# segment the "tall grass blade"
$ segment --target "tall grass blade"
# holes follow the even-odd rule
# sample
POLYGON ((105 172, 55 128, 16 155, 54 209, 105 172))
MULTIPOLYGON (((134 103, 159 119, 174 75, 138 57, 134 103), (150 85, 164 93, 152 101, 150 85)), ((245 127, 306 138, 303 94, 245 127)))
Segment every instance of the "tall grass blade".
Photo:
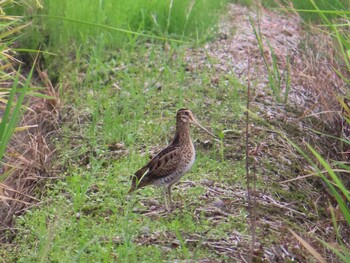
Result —
POLYGON ((349 192, 343 184, 341 180, 339 178, 335 173, 331 167, 321 155, 314 149, 309 145, 307 145, 310 150, 321 164, 327 171, 337 186, 342 192, 345 196, 347 200, 350 200, 350 197, 349 192))
POLYGON ((116 27, 100 24, 80 20, 66 17, 55 16, 43 15, 39 15, 36 17, 42 17, 52 19, 54 19, 76 23, 83 25, 93 26, 99 28, 113 31, 117 31, 122 33, 131 34, 138 36, 141 36, 165 41, 169 41, 179 43, 184 43, 184 41, 172 38, 170 38, 159 36, 134 31, 116 27))
POLYGON ((290 63, 290 59, 288 55, 287 57, 287 70, 285 74, 286 88, 285 87, 284 98, 284 104, 287 104, 289 92, 291 87, 291 76, 290 72, 291 74, 290 63))
POLYGON ((311 254, 321 263, 327 263, 326 259, 321 256, 310 244, 297 234, 292 230, 288 228, 288 229, 297 240, 307 249, 310 253, 311 254))
POLYGON ((34 71, 35 64, 34 62, 32 67, 24 85, 22 88, 18 89, 20 72, 20 69, 18 70, 11 89, 9 97, 7 101, 6 107, 1 121, 0 128, 0 159, 2 159, 4 155, 8 142, 9 142, 19 120, 21 115, 21 110, 24 99, 30 86, 30 82, 34 71), (18 93, 18 99, 15 98, 16 93, 18 93))
MULTIPOLYGON (((345 38, 345 35, 340 32, 335 24, 331 21, 329 19, 325 14, 325 10, 320 10, 314 1, 315 0, 310 0, 316 11, 322 18, 326 23, 328 25, 329 25, 335 35, 339 45, 341 54, 349 72, 350 72, 350 60, 347 54, 348 49, 349 51, 350 45, 350 40, 345 38)), ((349 21, 349 13, 343 11, 337 10, 336 9, 335 14, 339 15, 342 14, 346 14, 345 19, 349 21)), ((343 79, 347 79, 349 81, 341 72, 337 71, 343 79)))
POLYGON ((339 248, 336 248, 330 244, 321 239, 317 238, 318 242, 319 241, 325 246, 333 252, 341 261, 341 262, 346 263, 350 262, 350 253, 345 249, 342 251, 339 250, 339 248))
POLYGON ((259 51, 262 58, 268 74, 268 78, 270 87, 273 94, 277 102, 287 104, 288 94, 291 86, 290 73, 289 57, 287 57, 287 67, 286 72, 282 77, 280 71, 278 64, 278 60, 273 48, 268 40, 266 40, 271 55, 272 65, 270 66, 265 54, 263 41, 261 33, 256 30, 254 23, 250 17, 250 23, 253 29, 254 34, 256 39, 257 39, 259 51), (284 94, 282 94, 282 86, 283 78, 286 83, 284 94))
POLYGON ((9 120, 12 108, 12 103, 14 102, 19 76, 19 72, 17 72, 16 76, 13 83, 9 97, 7 101, 6 107, 0 124, 0 158, 1 160, 3 156, 8 143, 8 140, 11 134, 9 124, 9 120))
MULTIPOLYGON (((326 178, 315 163, 313 161, 301 148, 285 136, 281 134, 294 148, 298 150, 298 151, 305 159, 308 162, 313 166, 317 173, 327 185, 331 193, 335 198, 348 224, 350 225, 350 210, 342 197, 338 192, 331 181, 326 178)), ((309 145, 307 143, 307 146, 317 159, 322 165, 333 180, 337 187, 344 195, 349 202, 349 192, 327 162, 309 145)))
POLYGON ((0 34, 0 39, 2 39, 9 36, 19 32, 21 30, 31 24, 29 23, 27 23, 27 24, 19 26, 16 27, 12 29, 0 34))

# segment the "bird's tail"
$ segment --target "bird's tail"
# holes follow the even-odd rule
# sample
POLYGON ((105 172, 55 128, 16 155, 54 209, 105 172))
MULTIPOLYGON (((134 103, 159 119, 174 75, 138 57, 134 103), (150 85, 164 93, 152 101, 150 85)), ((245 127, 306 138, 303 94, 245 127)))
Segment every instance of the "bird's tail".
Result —
POLYGON ((135 183, 133 183, 129 191, 128 190, 128 194, 129 194, 136 190, 136 185, 133 184, 135 183))
POLYGON ((149 184, 144 181, 146 180, 143 180, 144 176, 149 172, 149 168, 145 167, 141 169, 133 175, 131 176, 132 184, 130 189, 128 193, 128 194, 134 191, 147 185, 149 184))
POLYGON ((128 190, 128 194, 129 194, 138 189, 138 183, 137 183, 138 181, 135 175, 133 175, 131 176, 131 180, 132 184, 131 182, 131 187, 129 191, 128 190))

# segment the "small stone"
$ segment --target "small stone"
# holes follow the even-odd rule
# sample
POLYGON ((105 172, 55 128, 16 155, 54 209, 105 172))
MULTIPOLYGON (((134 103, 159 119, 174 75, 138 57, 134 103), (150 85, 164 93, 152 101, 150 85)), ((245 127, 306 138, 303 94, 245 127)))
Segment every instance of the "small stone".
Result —
POLYGON ((80 219, 81 215, 79 212, 77 213, 76 214, 76 219, 80 219))
POLYGON ((217 208, 221 208, 226 204, 221 200, 222 199, 216 198, 213 203, 213 206, 217 208))
POLYGON ((147 226, 142 226, 140 229, 140 233, 143 235, 148 235, 150 232, 150 228, 147 226))

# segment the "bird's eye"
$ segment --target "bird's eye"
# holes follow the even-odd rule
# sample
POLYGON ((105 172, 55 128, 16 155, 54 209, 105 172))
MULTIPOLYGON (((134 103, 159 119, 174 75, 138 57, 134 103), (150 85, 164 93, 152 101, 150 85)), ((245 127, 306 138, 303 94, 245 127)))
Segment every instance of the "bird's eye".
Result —
POLYGON ((189 114, 190 113, 186 111, 186 112, 183 113, 188 116, 189 114))

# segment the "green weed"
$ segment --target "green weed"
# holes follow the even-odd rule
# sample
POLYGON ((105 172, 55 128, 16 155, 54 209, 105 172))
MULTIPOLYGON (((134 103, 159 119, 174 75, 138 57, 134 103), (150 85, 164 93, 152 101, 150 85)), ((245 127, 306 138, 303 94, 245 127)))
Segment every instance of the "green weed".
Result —
POLYGON ((206 0, 186 0, 176 1, 170 0, 166 1, 154 0, 146 2, 142 0, 125 1, 127 0, 115 1, 109 0, 96 2, 86 1, 75 2, 71 1, 44 1, 40 7, 36 9, 25 5, 21 8, 16 6, 8 10, 12 13, 24 15, 33 18, 33 24, 26 37, 21 40, 28 46, 36 48, 40 45, 49 50, 60 52, 72 51, 71 46, 78 43, 83 46, 95 45, 102 41, 110 48, 123 47, 132 48, 138 45, 140 36, 145 40, 152 39, 159 39, 163 41, 171 41, 192 39, 196 41, 203 41, 213 30, 217 24, 219 14, 227 0, 210 1, 206 0))
POLYGON ((246 0, 234 0, 234 2, 251 7, 251 6, 258 5, 274 9, 285 10, 291 8, 295 11, 299 11, 303 19, 309 22, 316 21, 320 21, 320 17, 318 14, 319 11, 323 12, 327 17, 329 19, 338 17, 339 12, 348 10, 350 6, 349 1, 345 0, 319 0, 315 2, 312 0, 266 0, 262 1, 246 0), (313 4, 316 3, 317 7, 313 4))
MULTIPOLYGON (((20 119, 21 114, 24 110, 22 105, 25 97, 29 91, 31 79, 35 65, 33 65, 25 83, 21 83, 20 79, 21 69, 16 70, 13 65, 13 56, 12 46, 15 39, 15 35, 19 33, 22 29, 26 27, 27 25, 20 24, 20 18, 3 14, 3 10, 9 3, 5 1, 0 4, 0 10, 2 14, 0 34, 0 54, 1 68, 0 75, 2 87, 0 89, 0 103, 6 106, 2 106, 3 110, 0 116, 0 160, 2 160, 4 156, 6 148, 13 134, 20 119), (12 87, 5 88, 9 83, 12 83, 12 87)), ((0 181, 4 180, 4 177, 0 177, 0 181)), ((22 127, 21 129, 26 129, 22 127)))
POLYGON ((269 83, 272 92, 277 102, 287 104, 288 96, 291 85, 290 74, 290 70, 289 57, 287 57, 287 63, 286 70, 281 75, 281 70, 278 64, 277 58, 271 45, 267 39, 267 44, 270 51, 271 57, 271 66, 269 61, 265 54, 264 49, 263 39, 260 33, 257 30, 252 20, 251 25, 258 43, 259 50, 262 57, 267 70, 269 83))
MULTIPOLYGON (((172 47, 167 52, 160 46, 155 44, 148 48, 138 48, 133 51, 91 51, 88 55, 82 52, 76 62, 67 65, 65 79, 70 81, 74 87, 64 99, 74 104, 77 110, 77 116, 69 115, 71 122, 61 129, 64 133, 63 140, 58 142, 58 148, 62 149, 62 165, 67 168, 64 180, 48 186, 46 197, 49 204, 33 210, 20 219, 18 237, 26 235, 26 229, 32 229, 27 237, 15 240, 18 249, 11 254, 17 257, 18 262, 36 262, 42 259, 49 259, 53 261, 107 261, 120 260, 124 262, 147 262, 210 258, 216 257, 206 247, 187 245, 186 240, 199 233, 204 233, 213 227, 213 223, 204 216, 199 219, 194 216, 196 207, 206 205, 205 201, 201 200, 206 191, 200 184, 181 193, 181 185, 173 191, 175 208, 174 214, 164 218, 158 217, 154 218, 137 213, 149 207, 145 200, 157 200, 159 204, 156 209, 161 210, 163 205, 161 191, 151 187, 145 188, 128 197, 126 194, 130 186, 129 176, 149 160, 148 151, 154 145, 164 146, 172 139, 175 123, 175 114, 178 108, 187 107, 191 109, 203 125, 215 132, 233 129, 223 122, 224 118, 235 120, 243 115, 243 109, 238 106, 244 99, 243 87, 231 76, 214 88, 210 84, 212 69, 202 69, 194 74, 189 74, 185 68, 186 47, 172 47), (117 156, 115 160, 109 155, 107 145, 123 141, 128 154, 124 157, 117 156), (138 245, 143 240, 141 226, 147 227, 150 235, 156 235, 157 242, 138 245), (200 76, 203 82, 191 85, 194 75, 200 76), (42 241, 35 243, 35 236, 38 231, 42 241), (202 103, 211 103, 212 107, 207 107, 202 103), (84 74, 84 79, 78 78, 79 74, 84 74), (212 102, 220 101, 220 106, 212 102), (89 160, 87 164, 81 160, 89 160), (40 226, 40 231, 35 226, 40 226)), ((230 161, 226 160, 224 146, 215 142, 208 150, 197 150, 197 160, 192 172, 184 176, 198 182, 204 178, 219 182, 239 182, 244 170, 243 163, 236 163, 233 168, 230 161)), ((231 224, 221 223, 210 234, 214 239, 220 235, 227 235, 229 227, 239 222, 232 220, 231 224)), ((208 137, 193 127, 192 134, 194 140, 205 141, 208 137)))
MULTIPOLYGON (((313 167, 317 173, 317 174, 326 184, 328 189, 331 194, 335 199, 339 206, 341 213, 344 217, 346 224, 350 226, 350 210, 348 204, 350 201, 350 194, 349 190, 345 187, 342 181, 334 168, 309 144, 306 145, 308 149, 311 153, 317 162, 317 164, 314 160, 309 154, 293 142, 287 138, 285 138, 313 167), (320 167, 321 167, 325 170, 321 171, 320 167)), ((337 237, 339 241, 336 247, 321 239, 316 236, 315 238, 336 255, 341 262, 348 262, 350 255, 347 251, 347 245, 342 242, 342 238, 337 230, 338 228, 338 219, 336 219, 334 213, 333 208, 331 208, 332 221, 334 226, 334 232, 337 237)), ((326 262, 326 261, 310 244, 295 233, 291 231, 293 234, 311 254, 321 262, 326 262)), ((347 167, 342 166, 347 172, 347 167)))

